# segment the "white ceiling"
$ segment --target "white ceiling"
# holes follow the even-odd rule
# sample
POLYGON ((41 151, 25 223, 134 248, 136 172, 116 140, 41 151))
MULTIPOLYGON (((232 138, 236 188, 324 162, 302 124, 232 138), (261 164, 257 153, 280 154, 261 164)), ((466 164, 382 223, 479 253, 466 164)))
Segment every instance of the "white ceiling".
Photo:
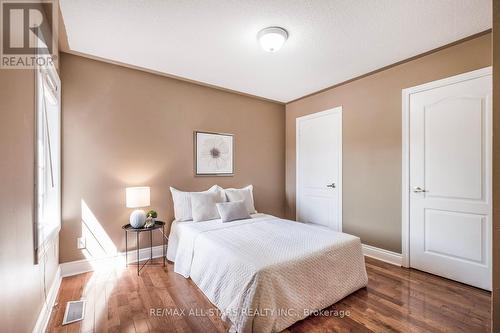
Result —
POLYGON ((330 1, 252 0, 60 0, 70 50, 164 73, 282 102, 287 102, 366 73, 491 28, 492 15, 491 0, 334 0, 330 1), (290 39, 278 53, 267 53, 259 47, 256 37, 258 31, 267 26, 280 26, 288 30, 290 39))

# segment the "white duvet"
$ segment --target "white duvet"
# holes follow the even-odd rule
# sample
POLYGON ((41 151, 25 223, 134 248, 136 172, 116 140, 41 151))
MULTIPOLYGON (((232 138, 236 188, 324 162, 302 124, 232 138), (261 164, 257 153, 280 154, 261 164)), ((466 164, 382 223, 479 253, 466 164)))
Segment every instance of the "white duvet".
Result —
POLYGON ((231 331, 264 333, 265 332, 278 332, 309 315, 312 310, 319 310, 331 305, 367 284, 367 276, 359 238, 320 226, 289 221, 263 214, 255 214, 249 219, 224 223, 219 220, 200 222, 173 222, 168 245, 167 258, 175 262, 174 271, 186 277, 190 277, 194 282, 223 314, 223 318, 232 321, 231 331))

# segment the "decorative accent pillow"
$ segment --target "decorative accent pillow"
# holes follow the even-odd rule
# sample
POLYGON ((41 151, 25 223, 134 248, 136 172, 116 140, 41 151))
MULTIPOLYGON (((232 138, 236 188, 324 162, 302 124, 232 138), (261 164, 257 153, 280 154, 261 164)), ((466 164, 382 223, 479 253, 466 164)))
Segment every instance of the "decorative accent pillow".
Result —
MULTIPOLYGON (((175 220, 179 222, 185 221, 189 221, 193 220, 192 213, 191 200, 191 196, 190 198, 191 193, 200 193, 215 192, 219 193, 219 195, 223 196, 222 188, 217 185, 213 185, 210 189, 202 192, 186 192, 178 190, 170 186, 170 192, 171 190, 173 200, 174 208, 174 212, 175 220)), ((225 202, 225 196, 224 199, 225 202)))
POLYGON ((220 218, 220 216, 217 209, 216 204, 223 202, 220 191, 215 192, 195 193, 191 193, 191 199, 192 213, 193 221, 196 222, 211 220, 220 218))
POLYGON ((223 222, 228 222, 238 220, 251 218, 249 214, 246 206, 243 201, 236 201, 232 202, 217 203, 216 205, 218 212, 223 222))
POLYGON ((249 214, 253 214, 257 212, 256 211, 254 206, 253 191, 253 185, 248 186, 240 189, 228 188, 230 189, 224 189, 228 202, 240 201, 244 202, 249 214))

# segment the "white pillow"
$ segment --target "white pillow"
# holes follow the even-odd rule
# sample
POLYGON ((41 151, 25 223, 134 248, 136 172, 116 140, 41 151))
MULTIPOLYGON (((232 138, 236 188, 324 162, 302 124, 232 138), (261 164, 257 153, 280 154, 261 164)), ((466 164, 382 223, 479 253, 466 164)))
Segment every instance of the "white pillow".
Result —
POLYGON ((213 185, 210 189, 202 192, 186 192, 178 190, 170 186, 170 192, 171 190, 173 200, 174 208, 174 212, 175 220, 179 222, 185 221, 189 221, 193 219, 192 214, 191 200, 190 193, 198 193, 217 192, 220 196, 222 188, 217 185, 213 185))
POLYGON ((194 222, 206 221, 220 218, 220 216, 217 209, 216 204, 223 202, 223 200, 220 194, 220 190, 215 192, 195 193, 191 193, 192 216, 194 222))
POLYGON ((257 212, 256 211, 254 206, 253 191, 253 184, 248 186, 240 189, 228 188, 230 189, 224 189, 225 194, 229 202, 240 201, 244 202, 249 214, 253 214, 257 212))
POLYGON ((221 218, 222 222, 228 222, 238 220, 251 218, 246 207, 245 203, 242 201, 234 201, 236 202, 231 202, 217 203, 216 206, 219 214, 221 218))

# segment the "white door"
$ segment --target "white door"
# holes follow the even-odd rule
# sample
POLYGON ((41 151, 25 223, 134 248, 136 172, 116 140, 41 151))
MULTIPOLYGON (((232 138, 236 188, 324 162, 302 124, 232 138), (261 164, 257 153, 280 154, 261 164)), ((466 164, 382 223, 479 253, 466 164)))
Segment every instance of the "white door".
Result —
POLYGON ((341 181, 342 153, 342 108, 338 107, 333 109, 298 118, 296 122, 297 134, 296 138, 297 146, 297 168, 296 217, 298 221, 323 225, 338 231, 342 231, 341 194, 342 185, 341 181))
POLYGON ((491 291, 491 117, 492 78, 488 71, 480 70, 426 85, 426 89, 409 94, 410 148, 409 174, 410 244, 410 266, 425 271, 491 291))

